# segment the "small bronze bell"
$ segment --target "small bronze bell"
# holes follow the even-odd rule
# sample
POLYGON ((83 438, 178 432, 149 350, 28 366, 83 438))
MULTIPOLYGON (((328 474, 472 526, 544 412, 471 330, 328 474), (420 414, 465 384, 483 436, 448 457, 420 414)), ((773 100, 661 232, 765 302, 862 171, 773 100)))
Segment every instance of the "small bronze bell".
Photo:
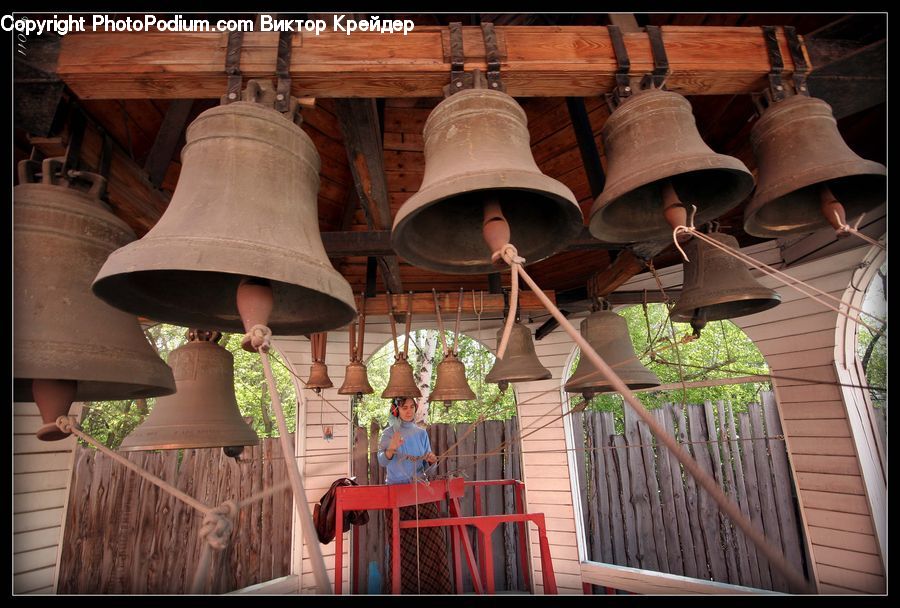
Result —
MULTIPOLYGON (((590 314, 581 324, 581 334, 597 353, 621 378, 630 389, 650 388, 661 384, 656 375, 641 364, 635 354, 626 321, 623 317, 609 310, 598 310, 590 314)), ((577 368, 564 387, 566 392, 584 394, 586 399, 595 394, 613 391, 611 384, 582 352, 577 368)))
POLYGON ((309 378, 306 383, 305 388, 313 390, 318 394, 323 389, 332 388, 333 384, 328 375, 327 367, 325 361, 327 338, 327 333, 323 332, 318 332, 310 335, 311 348, 313 357, 313 362, 311 366, 309 378))
POLYGON ((406 354, 401 352, 397 354, 395 363, 391 365, 388 384, 382 394, 382 398, 405 397, 411 397, 416 398, 421 397, 421 392, 415 381, 413 370, 411 365, 406 359, 406 354))
POLYGON ((344 382, 337 392, 342 395, 351 394, 361 395, 374 393, 374 389, 370 385, 367 376, 367 368, 361 361, 363 350, 365 330, 365 310, 366 298, 364 293, 361 298, 359 317, 359 329, 357 341, 356 321, 350 322, 349 331, 350 361, 345 370, 344 382))
POLYGON ((879 163, 863 159, 852 151, 841 136, 830 106, 824 101, 804 95, 794 95, 768 106, 749 134, 758 166, 758 186, 744 213, 744 229, 749 234, 761 237, 778 237, 789 234, 810 232, 830 224, 837 228, 849 218, 854 218, 886 202, 886 167, 879 163), (833 216, 836 211, 839 215, 840 221, 833 216))
MULTIPOLYGON (((495 364, 485 378, 487 382, 501 384, 501 390, 505 390, 503 383, 530 381, 548 379, 552 377, 552 373, 542 365, 536 354, 530 330, 520 322, 516 321, 512 327, 504 357, 496 360, 495 364)), ((501 327, 497 334, 497 341, 498 347, 502 338, 503 328, 501 327)))
POLYGON ((446 402, 472 400, 476 399, 476 395, 470 388, 466 379, 466 372, 464 364, 458 358, 456 353, 450 352, 445 355, 442 361, 438 364, 436 372, 437 376, 435 387, 429 395, 429 402, 442 401, 446 402))
POLYGON ((44 424, 37 432, 37 437, 48 442, 68 437, 56 425, 56 417, 67 414, 72 401, 131 399, 172 394, 176 389, 171 370, 154 351, 134 317, 109 306, 91 293, 91 282, 109 253, 136 238, 131 229, 109 211, 101 199, 106 183, 103 177, 83 171, 61 176, 62 158, 49 158, 42 162, 24 161, 18 165, 19 183, 13 190, 14 263, 13 282, 14 376, 13 401, 37 403, 44 424))
MULTIPOLYGON (((704 322, 733 318, 763 312, 781 303, 779 293, 762 285, 752 277, 746 265, 727 253, 694 237, 686 243, 685 250, 690 261, 684 263, 684 278, 681 294, 670 314, 674 322, 692 322, 698 336, 704 322)), ((737 238, 723 233, 711 232, 707 236, 732 249, 739 248, 737 238)))
POLYGON ((346 366, 344 382, 337 392, 342 395, 363 394, 370 394, 375 391, 370 384, 367 377, 367 368, 363 363, 356 361, 352 361, 346 366))
POLYGON ((738 158, 715 153, 701 138, 696 126, 690 103, 680 94, 655 88, 637 92, 623 101, 610 115, 601 131, 608 161, 605 187, 594 203, 590 218, 590 231, 597 239, 615 243, 624 243, 671 238, 673 227, 664 209, 680 204, 697 206, 695 222, 700 225, 716 218, 745 200, 754 187, 753 175, 738 158), (667 187, 671 195, 666 197, 667 187))
POLYGON ((533 159, 525 112, 512 97, 499 91, 477 88, 456 92, 436 106, 427 119, 424 129, 425 171, 421 188, 401 206, 395 217, 391 240, 394 251, 413 265, 445 273, 480 274, 494 271, 492 251, 483 238, 484 206, 489 199, 497 201, 508 222, 511 234, 510 241, 528 262, 536 262, 561 250, 581 232, 584 218, 573 194, 564 184, 542 173, 533 159))
POLYGON ((233 355, 215 342, 222 336, 216 331, 190 330, 188 343, 173 351, 169 356, 169 363, 173 370, 178 392, 171 396, 159 398, 145 421, 124 440, 119 449, 123 451, 135 451, 161 449, 228 447, 258 444, 258 437, 242 417, 234 393, 233 355))

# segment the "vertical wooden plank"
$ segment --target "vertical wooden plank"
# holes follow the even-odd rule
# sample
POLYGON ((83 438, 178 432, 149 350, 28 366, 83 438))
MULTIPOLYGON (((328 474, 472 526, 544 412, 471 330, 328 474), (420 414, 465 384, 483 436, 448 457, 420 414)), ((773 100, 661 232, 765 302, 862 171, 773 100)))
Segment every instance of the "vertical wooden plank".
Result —
POLYGON ((609 484, 607 480, 608 470, 606 462, 606 445, 601 423, 601 412, 590 412, 587 434, 591 442, 591 456, 593 475, 593 493, 596 499, 596 511, 597 517, 592 526, 593 542, 599 549, 601 563, 614 563, 610 525, 612 515, 610 507, 609 484))
POLYGON ((787 458, 786 447, 784 439, 775 439, 774 437, 783 435, 774 394, 768 391, 762 393, 767 435, 770 437, 767 442, 774 472, 775 490, 775 498, 780 524, 782 545, 786 558, 799 572, 803 572, 803 553, 797 520, 795 515, 796 501, 794 494, 794 486, 787 458))
MULTIPOLYGON (((467 433, 471 427, 467 422, 455 425, 457 440, 462 438, 457 447, 459 456, 458 461, 461 475, 469 482, 477 479, 477 471, 474 462, 475 458, 476 442, 475 432, 467 433)), ((474 494, 472 490, 468 490, 466 495, 460 501, 460 510, 462 516, 470 516, 474 514, 474 494)), ((464 587, 468 592, 474 589, 468 569, 463 567, 463 579, 464 587)), ((476 547, 476 533, 471 525, 467 531, 472 548, 476 547)))
MULTIPOLYGON (((714 412, 715 405, 707 399, 703 406, 705 417, 707 432, 710 440, 708 453, 712 456, 712 465, 715 478, 719 486, 727 496, 731 491, 731 484, 727 484, 723 475, 722 450, 722 440, 718 435, 718 426, 714 412)), ((730 518, 720 510, 719 514, 720 528, 724 545, 723 549, 728 570, 728 582, 739 585, 740 579, 737 564, 736 548, 730 518)))
MULTIPOLYGON (((730 439, 730 450, 734 465, 735 486, 741 510, 745 517, 752 522, 748 500, 748 494, 745 482, 744 471, 745 467, 742 455, 742 443, 738 439, 738 435, 734 419, 733 407, 731 403, 727 403, 725 408, 727 415, 727 434, 730 439)), ((739 544, 745 550, 745 559, 749 574, 747 586, 760 587, 760 574, 755 545, 747 539, 743 531, 738 528, 734 531, 739 544)))
MULTIPOLYGON (((677 523, 677 518, 668 449, 663 446, 658 446, 658 452, 657 463, 660 491, 661 518, 664 523, 666 540, 667 564, 667 572, 679 575, 684 575, 684 568, 681 550, 682 545, 679 539, 679 533, 677 523)), ((666 414, 664 407, 649 411, 662 428, 666 428, 664 418, 666 414)))
MULTIPOLYGON (((781 549, 781 540, 778 517, 773 489, 771 476, 772 472, 766 444, 762 416, 762 407, 758 404, 750 404, 748 408, 753 436, 757 440, 753 442, 757 478, 762 509, 762 516, 766 533, 766 538, 777 548, 781 549)), ((775 589, 785 591, 789 590, 786 580, 782 574, 775 569, 771 569, 772 581, 775 589)))
POLYGON ((604 478, 597 484, 601 489, 608 488, 610 519, 604 529, 609 535, 612 546, 612 554, 611 563, 624 566, 628 564, 628 556, 625 545, 625 535, 622 492, 619 478, 616 451, 612 441, 615 429, 612 412, 601 412, 600 417, 600 437, 598 444, 602 449, 604 468, 604 478))
POLYGON ((628 449, 624 435, 612 435, 613 453, 616 463, 619 480, 621 503, 621 507, 623 515, 620 533, 625 538, 626 566, 641 568, 641 563, 634 503, 632 499, 632 485, 629 472, 628 461, 628 449))
MULTIPOLYGON (((738 417, 743 457, 745 482, 752 524, 757 531, 764 536, 766 535, 762 517, 762 511, 758 487, 757 472, 753 436, 750 427, 750 418, 748 413, 740 413, 738 417)), ((760 588, 772 589, 772 578, 768 562, 762 553, 757 551, 756 553, 760 577, 760 588)))
POLYGON ((584 412, 580 411, 570 414, 573 431, 574 441, 572 446, 574 450, 573 454, 576 465, 582 520, 585 541, 590 545, 591 533, 588 500, 588 479, 586 470, 591 458, 585 449, 584 412))
MULTIPOLYGON (((697 567, 697 578, 708 580, 711 576, 709 560, 705 546, 705 540, 703 530, 704 524, 702 520, 698 493, 704 491, 698 488, 693 476, 686 472, 682 472, 679 465, 679 473, 684 480, 685 496, 693 542, 695 554, 695 560, 697 567)), ((690 439, 685 409, 679 405, 674 405, 677 417, 678 427, 676 437, 688 452, 692 452, 691 448, 687 443, 690 439)))
MULTIPOLYGON (((680 464, 677 459, 670 455, 668 449, 659 449, 659 455, 661 475, 667 466, 670 473, 667 476, 669 482, 674 518, 667 520, 671 522, 676 522, 683 566, 683 575, 698 578, 698 572, 693 537, 685 497, 684 484, 680 464)), ((677 438, 673 419, 674 411, 672 404, 666 404, 658 410, 661 423, 668 434, 677 438)))
MULTIPOLYGON (((498 592, 507 589, 505 573, 504 544, 503 524, 493 530, 491 537, 493 552, 493 569, 495 580, 495 588, 498 592)), ((485 421, 482 428, 485 436, 485 447, 488 453, 497 451, 502 441, 503 422, 498 420, 485 421)), ((499 486, 488 486, 485 498, 486 514, 497 515, 503 514, 503 488, 499 486)), ((498 480, 503 478, 502 461, 502 455, 498 453, 486 459, 485 464, 485 472, 487 479, 498 480)))
MULTIPOLYGON (((698 503, 700 507, 700 518, 703 525, 703 532, 709 566, 714 580, 727 583, 728 575, 719 527, 719 517, 717 507, 707 492, 698 487, 698 503)), ((693 448, 694 459, 707 474, 713 475, 712 464, 708 447, 708 437, 701 410, 703 406, 686 405, 689 422, 689 433, 693 448)))
POLYGON ((641 439, 636 416, 630 407, 624 407, 625 437, 628 446, 626 450, 631 489, 631 498, 634 505, 636 532, 639 555, 640 567, 644 569, 658 571, 660 567, 657 556, 653 525, 654 513, 651 508, 647 479, 641 447, 641 439))
MULTIPOLYGON (((720 449, 722 450, 723 466, 727 488, 727 494, 740 508, 740 496, 736 484, 734 470, 734 458, 732 454, 730 438, 726 428, 726 407, 724 401, 719 400, 716 405, 720 449)), ((752 586, 752 578, 750 573, 745 540, 743 535, 730 519, 726 517, 724 521, 727 526, 727 530, 731 535, 728 542, 732 543, 734 548, 737 572, 731 576, 743 585, 752 586)))
MULTIPOLYGON (((660 498, 660 490, 657 475, 657 469, 653 437, 645 423, 641 421, 636 421, 641 447, 638 453, 642 456, 646 478, 646 485, 649 496, 651 513, 658 514, 662 513, 660 498)), ((661 517, 655 516, 651 518, 658 565, 659 571, 671 571, 668 566, 669 558, 667 545, 671 531, 671 526, 666 526, 661 517)), ((673 538, 673 542, 677 542, 677 538, 673 538)))

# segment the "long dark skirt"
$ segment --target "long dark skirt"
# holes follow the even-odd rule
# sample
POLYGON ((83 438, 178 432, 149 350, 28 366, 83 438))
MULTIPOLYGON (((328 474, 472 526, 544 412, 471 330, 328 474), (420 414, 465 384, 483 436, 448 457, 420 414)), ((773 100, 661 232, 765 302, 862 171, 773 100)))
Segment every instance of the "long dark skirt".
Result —
MULTIPOLYGON (((450 574, 447 557, 447 545, 445 527, 422 527, 417 529, 413 528, 400 530, 401 594, 451 594, 450 574)), ((425 503, 400 508, 400 520, 430 519, 442 517, 436 503, 425 503)), ((386 511, 386 525, 388 533, 388 559, 386 569, 385 592, 392 593, 392 562, 390 553, 393 532, 390 511, 386 511)))

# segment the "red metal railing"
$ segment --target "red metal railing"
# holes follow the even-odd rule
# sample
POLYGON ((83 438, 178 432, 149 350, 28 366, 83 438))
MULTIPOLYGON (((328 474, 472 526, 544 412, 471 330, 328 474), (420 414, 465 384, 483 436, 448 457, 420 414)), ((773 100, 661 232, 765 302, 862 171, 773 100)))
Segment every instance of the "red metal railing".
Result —
MULTIPOLYGON (((392 593, 400 594, 400 579, 399 531, 406 528, 448 526, 451 532, 451 545, 454 563, 454 582, 458 593, 463 593, 462 572, 462 558, 464 557, 471 576, 475 592, 491 594, 495 592, 491 535, 498 524, 516 522, 519 526, 519 551, 526 587, 531 589, 525 537, 527 531, 526 522, 532 521, 538 528, 542 570, 542 580, 545 594, 556 594, 557 590, 543 513, 524 513, 524 484, 517 480, 501 480, 466 482, 461 478, 430 481, 426 483, 364 486, 342 486, 337 488, 335 520, 340 527, 344 511, 380 509, 391 511, 392 539, 392 593), (514 485, 516 512, 512 514, 488 515, 481 512, 481 487, 490 485, 514 485), (447 500, 449 517, 421 520, 399 520, 399 507, 447 500), (459 500, 470 485, 475 492, 475 516, 461 516, 459 500), (473 525, 477 530, 477 561, 465 528, 473 525)), ((335 594, 342 594, 342 534, 338 531, 335 538, 335 594)), ((358 567, 353 567, 353 593, 359 593, 358 567)), ((358 544, 354 543, 354 559, 358 561, 359 553, 358 544)))

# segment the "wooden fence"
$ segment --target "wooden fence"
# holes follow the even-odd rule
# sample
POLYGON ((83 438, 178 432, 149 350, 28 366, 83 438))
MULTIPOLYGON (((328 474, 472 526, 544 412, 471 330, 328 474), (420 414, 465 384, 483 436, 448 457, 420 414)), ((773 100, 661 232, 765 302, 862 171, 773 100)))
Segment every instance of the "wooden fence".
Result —
MULTIPOLYGON (((58 594, 189 594, 201 547, 198 533, 203 517, 193 509, 94 449, 78 446, 61 557, 58 594)), ((220 448, 184 450, 180 463, 178 451, 128 453, 128 459, 211 507, 232 499, 240 501, 288 480, 278 438, 263 440, 259 446, 247 447, 237 460, 225 456, 220 448)), ((292 495, 289 487, 240 510, 230 545, 222 551, 213 551, 211 572, 205 593, 222 593, 289 574, 290 563, 292 495)))
MULTIPOLYGON (((433 451, 441 457, 435 476, 442 477, 451 474, 464 477, 468 481, 498 479, 522 479, 520 443, 514 439, 518 421, 512 419, 505 421, 484 421, 470 433, 471 424, 433 424, 428 429, 433 451), (484 458, 480 456, 496 450, 505 440, 510 442, 500 453, 484 458)), ((389 581, 385 581, 385 566, 387 562, 385 516, 385 511, 371 511, 368 525, 359 528, 363 570, 360 574, 360 593, 376 593, 389 592, 389 581)), ((523 575, 519 568, 518 543, 518 530, 514 525, 502 524, 496 528, 492 536, 495 588, 498 592, 509 590, 525 590, 523 575)), ((381 432, 374 422, 368 433, 361 427, 357 427, 354 442, 353 470, 359 484, 384 484, 385 469, 379 466, 375 457, 381 432)), ((499 514, 516 512, 512 488, 488 487, 482 489, 482 514, 499 514)), ((470 488, 461 502, 462 515, 474 515, 474 494, 470 488)), ((465 591, 473 591, 473 586, 466 565, 462 567, 465 591)), ((475 543, 475 531, 470 529, 470 540, 475 543)), ((450 559, 448 535, 448 561, 450 559)))
MULTIPOLYGON (((665 447, 658 446, 644 423, 625 407, 624 434, 617 434, 612 412, 587 412, 574 414, 575 429, 582 429, 586 449, 576 452, 584 523, 591 560, 765 589, 788 591, 786 581, 732 522, 720 512, 711 497, 697 485, 665 447)), ((800 525, 784 441, 773 395, 763 392, 763 405, 751 404, 746 413, 736 413, 722 402, 699 405, 668 405, 650 413, 688 449, 706 472, 712 474, 727 495, 738 503, 743 513, 801 573, 805 571, 800 525)))

